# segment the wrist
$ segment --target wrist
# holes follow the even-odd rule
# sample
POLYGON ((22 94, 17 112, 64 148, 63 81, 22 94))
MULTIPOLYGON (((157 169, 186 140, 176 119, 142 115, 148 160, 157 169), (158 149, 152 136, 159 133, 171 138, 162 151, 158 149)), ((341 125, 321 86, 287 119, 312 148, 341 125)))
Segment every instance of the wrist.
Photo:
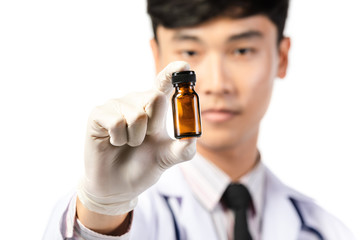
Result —
POLYGON ((128 232, 131 224, 132 216, 132 210, 131 212, 119 215, 108 215, 94 212, 85 207, 77 197, 76 206, 76 216, 85 227, 95 232, 102 234, 114 236, 119 236, 124 234, 128 232))
POLYGON ((137 204, 138 198, 133 196, 129 196, 129 194, 120 194, 104 196, 98 196, 88 192, 83 181, 81 181, 78 187, 77 194, 78 199, 84 207, 90 211, 104 215, 116 216, 125 214, 133 210, 137 204))

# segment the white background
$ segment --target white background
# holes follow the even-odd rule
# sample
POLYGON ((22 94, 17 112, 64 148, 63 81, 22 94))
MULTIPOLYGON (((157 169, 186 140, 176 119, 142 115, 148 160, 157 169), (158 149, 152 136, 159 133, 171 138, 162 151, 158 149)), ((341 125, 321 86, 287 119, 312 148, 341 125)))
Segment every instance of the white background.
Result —
MULTIPOLYGON (((118 97, 129 91, 141 91, 150 87, 154 77, 154 67, 148 42, 151 36, 151 29, 144 1, 85 1, 74 0, 49 1, 2 0, 0 4, 0 190, 0 213, 1 239, 40 239, 48 220, 52 208, 59 198, 75 189, 82 171, 83 140, 87 116, 93 107, 104 102, 109 98, 118 97)), ((318 200, 320 204, 340 218, 360 238, 359 218, 360 210, 360 126, 360 101, 359 44, 360 2, 356 0, 293 0, 286 32, 292 39, 291 61, 288 76, 285 80, 276 81, 273 101, 263 124, 260 145, 265 162, 279 177, 290 185, 318 200)))

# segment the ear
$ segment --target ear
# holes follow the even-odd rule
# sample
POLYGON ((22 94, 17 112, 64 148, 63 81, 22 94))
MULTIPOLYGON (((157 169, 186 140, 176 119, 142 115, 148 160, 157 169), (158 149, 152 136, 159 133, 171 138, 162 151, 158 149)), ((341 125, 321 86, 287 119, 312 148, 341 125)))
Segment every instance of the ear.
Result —
POLYGON ((289 37, 284 37, 281 41, 279 45, 279 60, 278 71, 277 76, 280 78, 284 78, 286 75, 287 70, 288 66, 289 52, 291 44, 291 41, 289 37))
POLYGON ((161 71, 160 66, 160 51, 159 46, 157 42, 153 37, 150 41, 150 45, 152 50, 153 57, 155 65, 156 71, 158 74, 161 71))

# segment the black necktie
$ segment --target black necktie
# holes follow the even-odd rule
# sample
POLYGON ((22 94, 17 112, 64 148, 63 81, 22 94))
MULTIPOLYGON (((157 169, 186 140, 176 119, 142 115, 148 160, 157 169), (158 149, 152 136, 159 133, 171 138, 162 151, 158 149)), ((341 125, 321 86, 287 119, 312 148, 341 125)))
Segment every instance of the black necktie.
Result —
POLYGON ((246 212, 252 200, 249 192, 245 186, 241 184, 230 184, 224 193, 222 199, 224 204, 229 208, 235 211, 235 217, 234 236, 234 240, 252 240, 251 236, 248 229, 246 212))

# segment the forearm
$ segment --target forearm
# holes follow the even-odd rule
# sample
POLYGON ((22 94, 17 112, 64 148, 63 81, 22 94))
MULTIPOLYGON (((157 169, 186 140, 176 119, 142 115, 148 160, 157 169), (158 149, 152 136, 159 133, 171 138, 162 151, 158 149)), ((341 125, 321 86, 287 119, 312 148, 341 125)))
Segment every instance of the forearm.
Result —
POLYGON ((76 208, 76 213, 77 217, 84 226, 96 232, 107 235, 115 236, 119 236, 125 234, 128 230, 131 220, 131 214, 129 213, 122 215, 110 216, 112 215, 105 215, 90 211, 84 206, 77 197, 76 208))

